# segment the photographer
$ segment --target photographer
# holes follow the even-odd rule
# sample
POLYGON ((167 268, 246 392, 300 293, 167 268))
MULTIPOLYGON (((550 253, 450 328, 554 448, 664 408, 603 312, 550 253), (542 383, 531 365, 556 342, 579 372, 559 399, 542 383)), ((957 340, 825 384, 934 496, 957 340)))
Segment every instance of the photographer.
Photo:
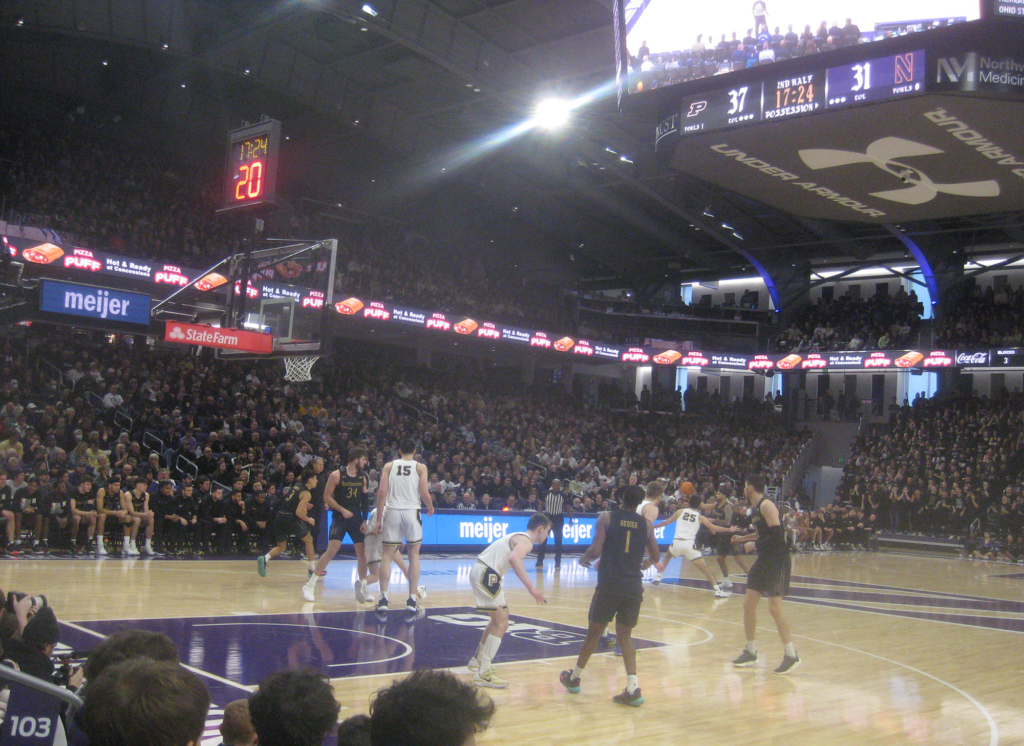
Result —
POLYGON ((48 606, 44 606, 36 611, 27 622, 19 639, 16 635, 4 641, 4 650, 6 658, 16 663, 21 671, 37 678, 63 686, 75 692, 81 686, 83 675, 81 668, 71 669, 65 666, 58 670, 52 658, 55 647, 60 639, 60 630, 53 610, 48 606))

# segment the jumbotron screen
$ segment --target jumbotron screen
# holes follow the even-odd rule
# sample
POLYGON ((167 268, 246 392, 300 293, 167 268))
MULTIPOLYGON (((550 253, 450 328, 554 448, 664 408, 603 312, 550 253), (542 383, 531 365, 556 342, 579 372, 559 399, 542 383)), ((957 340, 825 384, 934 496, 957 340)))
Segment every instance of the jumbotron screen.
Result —
POLYGON ((635 93, 793 58, 801 58, 846 47, 980 19, 980 0, 869 0, 824 6, 809 0, 722 0, 704 3, 679 0, 624 0, 624 16, 629 67, 628 91, 635 93))

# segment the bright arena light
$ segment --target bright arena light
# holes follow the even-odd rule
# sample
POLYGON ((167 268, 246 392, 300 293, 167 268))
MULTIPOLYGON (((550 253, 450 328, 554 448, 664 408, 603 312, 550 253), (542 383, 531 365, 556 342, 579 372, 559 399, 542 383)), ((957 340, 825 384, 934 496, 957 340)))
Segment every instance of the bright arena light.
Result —
POLYGON ((565 125, 573 108, 573 102, 559 99, 544 99, 537 105, 534 117, 535 125, 548 129, 555 129, 565 125))

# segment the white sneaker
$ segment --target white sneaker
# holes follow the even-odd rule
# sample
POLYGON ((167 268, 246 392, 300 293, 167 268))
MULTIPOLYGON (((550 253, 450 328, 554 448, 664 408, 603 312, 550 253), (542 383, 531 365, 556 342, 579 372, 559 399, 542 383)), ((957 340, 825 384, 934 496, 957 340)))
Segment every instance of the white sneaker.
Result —
POLYGON ((103 538, 96 539, 96 547, 95 554, 99 556, 106 556, 108 553, 104 545, 103 538))
POLYGON ((147 541, 144 545, 141 550, 141 555, 153 555, 154 553, 151 544, 147 541))
POLYGON ((661 582, 663 575, 662 573, 657 573, 652 580, 652 584, 657 585, 661 582))
POLYGON ((130 543, 127 553, 128 556, 140 556, 140 552, 135 543, 130 543))
POLYGON ((485 671, 478 671, 474 677, 474 685, 481 687, 501 689, 508 687, 509 682, 498 677, 493 668, 489 668, 485 671))
POLYGON ((417 588, 416 594, 420 600, 424 600, 427 596, 427 590, 425 586, 419 585, 417 588))
POLYGON ((354 586, 355 595, 358 603, 365 603, 367 599, 366 596, 366 585, 364 580, 356 580, 354 586))
POLYGON ((717 598, 729 598, 732 594, 728 591, 721 587, 715 589, 714 596, 717 598))
POLYGON ((316 581, 318 576, 314 575, 303 585, 302 593, 304 600, 308 602, 315 602, 315 589, 316 581))
POLYGON ((733 584, 731 580, 725 577, 718 585, 723 589, 728 590, 732 588, 733 584))

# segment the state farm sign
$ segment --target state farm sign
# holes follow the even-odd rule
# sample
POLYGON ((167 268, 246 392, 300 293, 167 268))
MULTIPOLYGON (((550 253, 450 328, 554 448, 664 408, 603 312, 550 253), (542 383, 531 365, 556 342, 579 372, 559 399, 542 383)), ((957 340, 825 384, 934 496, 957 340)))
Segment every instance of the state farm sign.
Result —
POLYGON ((273 336, 268 334, 232 329, 224 329, 210 326, 172 322, 166 322, 164 341, 263 354, 273 353, 273 336))

